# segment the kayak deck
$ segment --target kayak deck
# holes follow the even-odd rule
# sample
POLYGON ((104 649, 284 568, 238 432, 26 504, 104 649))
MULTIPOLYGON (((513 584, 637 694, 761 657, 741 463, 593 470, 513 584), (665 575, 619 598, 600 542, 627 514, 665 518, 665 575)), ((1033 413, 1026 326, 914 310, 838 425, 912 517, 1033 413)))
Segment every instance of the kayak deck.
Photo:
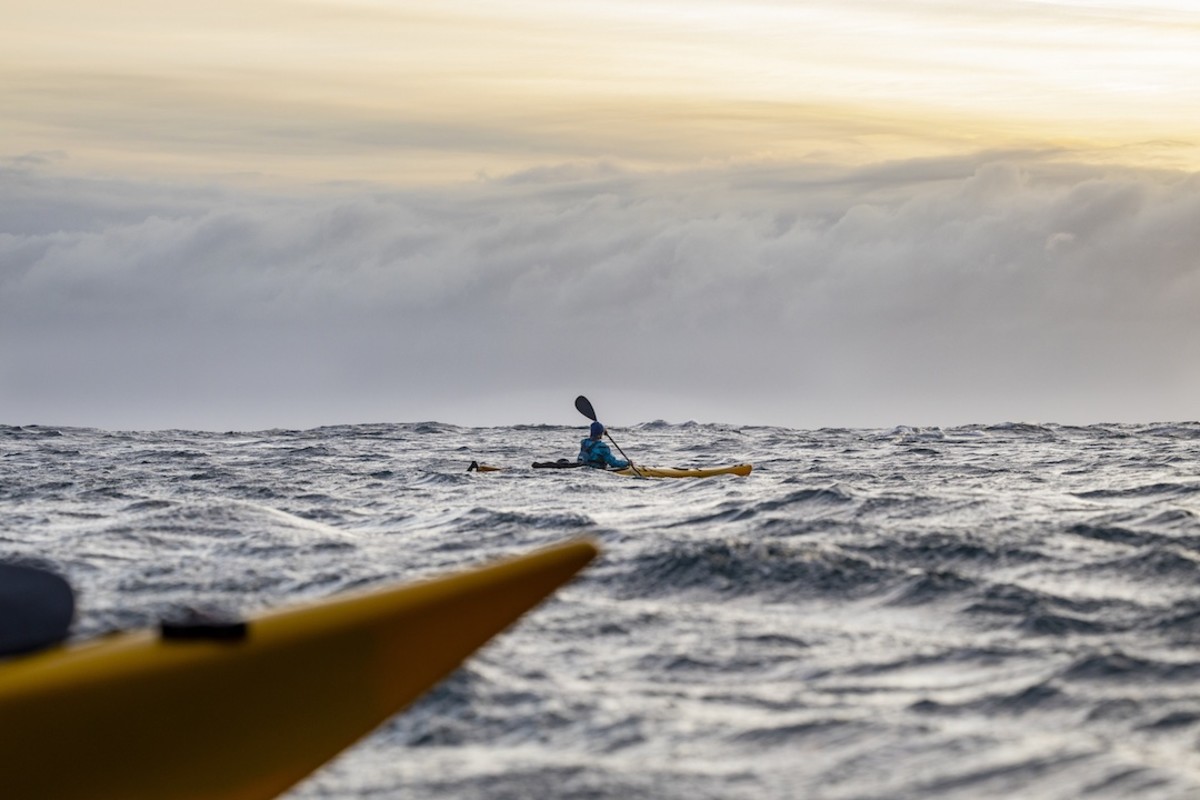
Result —
MULTIPOLYGON (((551 469, 555 470, 585 468, 598 472, 603 472, 628 477, 659 478, 703 478, 723 475, 748 476, 752 471, 753 467, 751 463, 746 463, 709 467, 688 468, 666 467, 650 467, 639 464, 619 469, 605 469, 563 459, 553 462, 534 462, 531 467, 538 470, 551 469)), ((473 461, 467 471, 484 472, 500 471, 505 468, 486 466, 473 461)))
POLYGON ((702 478, 723 475, 748 476, 752 470, 752 463, 742 463, 733 465, 699 468, 648 467, 637 464, 620 470, 611 470, 614 474, 630 477, 665 478, 702 478))

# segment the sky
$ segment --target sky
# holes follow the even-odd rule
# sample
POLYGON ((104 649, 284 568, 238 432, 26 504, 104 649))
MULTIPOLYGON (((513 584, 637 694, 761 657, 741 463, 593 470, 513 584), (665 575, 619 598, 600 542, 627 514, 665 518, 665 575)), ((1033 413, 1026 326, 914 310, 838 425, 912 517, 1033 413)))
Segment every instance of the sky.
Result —
POLYGON ((379 0, 0 2, 0 424, 237 430, 433 420, 466 425, 583 424, 571 401, 582 392, 613 427, 660 419, 812 428, 1031 422, 1089 423, 1195 420, 1200 414, 1200 2, 1052 2, 608 0, 604 2, 386 2, 379 0))

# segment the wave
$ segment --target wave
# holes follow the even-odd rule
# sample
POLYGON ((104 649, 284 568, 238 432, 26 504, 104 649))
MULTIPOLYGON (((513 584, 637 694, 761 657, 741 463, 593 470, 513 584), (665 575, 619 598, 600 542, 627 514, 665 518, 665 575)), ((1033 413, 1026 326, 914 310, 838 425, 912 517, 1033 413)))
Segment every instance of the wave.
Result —
POLYGON ((1200 516, 1197 512, 1184 508, 1169 508, 1153 515, 1145 520, 1145 524, 1152 526, 1169 529, 1174 528, 1182 529, 1186 531, 1196 531, 1196 524, 1200 516))
POLYGON ((677 423, 671 423, 661 419, 637 424, 633 428, 643 430, 659 430, 692 431, 703 429, 709 429, 723 431, 728 431, 731 426, 721 423, 702 423, 695 420, 688 420, 677 423))
POLYGON ((1081 436, 1091 439, 1105 440, 1122 439, 1127 439, 1134 435, 1133 431, 1119 425, 1107 424, 1096 424, 1087 426, 1069 425, 1062 425, 1057 427, 1061 433, 1081 436))
MULTIPOLYGON (((838 507, 853 503, 854 499, 839 487, 796 490, 780 498, 747 502, 741 501, 726 501, 718 505, 717 510, 685 518, 662 527, 669 528, 704 526, 721 523, 741 522, 758 516, 786 510, 797 511, 806 508, 818 510, 838 507)), ((697 484, 681 486, 682 491, 692 490, 697 484)), ((789 518, 795 523, 796 518, 789 518)))
POLYGON ((889 440, 902 444, 920 442, 940 442, 946 439, 945 433, 938 427, 927 428, 903 426, 898 426, 882 434, 877 438, 889 440))
POLYGON ((974 568, 989 568, 996 564, 1029 564, 1044 561, 1044 556, 1017 543, 984 537, 968 537, 955 533, 939 532, 916 532, 880 538, 871 543, 860 545, 876 559, 915 566, 923 571, 956 570, 966 564, 974 568))
POLYGON ((242 500, 170 501, 152 499, 134 502, 124 507, 124 513, 119 522, 108 529, 114 531, 123 530, 156 533, 179 533, 203 539, 240 538, 308 544, 327 541, 348 541, 351 535, 337 529, 273 508, 242 500))
POLYGON ((841 741, 858 736, 871 728, 870 724, 864 720, 831 718, 748 728, 738 732, 729 737, 728 742, 737 745, 748 745, 754 747, 776 747, 802 745, 818 739, 821 747, 830 747, 841 741))
POLYGON ((1137 547, 1179 547, 1191 552, 1200 552, 1200 531, 1197 527, 1198 515, 1189 509, 1181 508, 1168 508, 1159 512, 1146 515, 1150 509, 1141 510, 1137 509, 1101 518, 1094 522, 1077 523, 1066 528, 1066 532, 1085 538, 1137 547))
POLYGON ((444 486, 469 485, 472 479, 471 473, 461 470, 453 472, 425 472, 409 482, 409 485, 426 487, 433 486, 444 486))
POLYGON ((1117 525, 1078 523, 1068 527, 1066 532, 1088 539, 1138 546, 1148 544, 1160 540, 1160 536, 1137 531, 1117 525))
POLYGON ((1128 579, 1141 579, 1152 585, 1175 582, 1194 586, 1197 573, 1200 572, 1200 557, 1177 547, 1166 546, 1146 549, 1130 555, 1099 563, 1089 568, 1088 575, 1097 577, 1106 574, 1128 579))
POLYGON ((508 530, 534 529, 541 530, 576 530, 594 527, 596 523, 586 515, 568 512, 540 514, 511 511, 497 511, 477 506, 453 522, 459 530, 496 532, 508 530))
MULTIPOLYGON (((59 429, 43 427, 38 425, 16 426, 0 425, 0 435, 15 439, 33 439, 58 438, 64 435, 59 429)), ((82 432, 87 429, 76 429, 82 432)))
POLYGON ((1142 432, 1146 435, 1164 438, 1188 440, 1200 439, 1200 423, 1192 422, 1188 423, 1166 424, 1158 424, 1144 428, 1142 432))
POLYGON ((464 428, 453 424, 434 421, 421 421, 423 422, 401 423, 386 425, 386 431, 392 434, 399 433, 414 434, 422 436, 455 434, 463 432, 464 428))
POLYGON ((1133 681, 1192 682, 1200 678, 1200 662, 1190 661, 1175 662, 1139 656, 1132 656, 1119 650, 1094 653, 1077 658, 1059 672, 1059 677, 1065 681, 1111 681, 1123 683, 1133 681))
POLYGON ((1004 422, 984 426, 983 431, 999 433, 1011 433, 1032 436, 1042 439, 1057 437, 1056 426, 1033 423, 1004 422))
POLYGON ((1157 482, 1152 484, 1123 488, 1107 488, 1077 492, 1073 492, 1074 496, 1084 499, 1100 500, 1117 499, 1134 499, 1164 495, 1171 496, 1188 496, 1200 493, 1200 484, 1192 483, 1157 482))
POLYGON ((965 705, 988 714, 1023 714, 1036 710, 1042 711, 1074 705, 1062 690, 1049 681, 1039 681, 1015 691, 993 694, 965 705))
POLYGON ((867 596, 882 591, 894 580, 894 571, 866 559, 851 555, 835 547, 798 546, 786 543, 738 540, 711 540, 699 542, 677 542, 665 548, 650 551, 635 557, 625 579, 624 590, 626 594, 656 596, 680 592, 699 592, 718 596, 767 595, 780 600, 819 597, 842 598, 867 596))
POLYGON ((951 571, 940 570, 922 574, 905 580, 896 591, 887 598, 886 603, 892 606, 913 606, 924 605, 964 594, 978 588, 978 582, 951 571))
POLYGON ((158 499, 148 499, 134 502, 126 506, 121 509, 123 513, 133 513, 149 511, 158 511, 174 507, 178 504, 174 501, 158 499))
POLYGON ((1017 628, 1031 635, 1060 636, 1066 634, 1097 634, 1128 630, 1141 610, 1129 603, 1113 600, 1079 600, 1050 594, 1011 584, 994 584, 983 590, 980 597, 962 610, 965 614, 1015 619, 1017 628))
MULTIPOLYGON (((421 698, 402 714, 389 721, 378 734, 380 739, 409 748, 441 748, 500 743, 515 746, 552 742, 562 746, 570 733, 586 735, 589 742, 600 749, 615 748, 622 739, 629 744, 638 739, 635 734, 631 740, 630 720, 626 718, 615 723, 579 720, 581 708, 572 715, 544 690, 544 675, 516 674, 497 670, 486 662, 486 658, 477 658, 458 669, 421 698)), ((554 790, 542 794, 517 794, 497 796, 556 796, 554 790)), ((454 792, 448 792, 446 796, 460 796, 454 792)), ((484 792, 481 796, 496 796, 484 792)))
POLYGON ((179 448, 171 449, 143 448, 130 454, 130 458, 136 459, 145 463, 151 463, 175 461, 189 461, 204 460, 210 458, 212 454, 200 450, 179 448))
POLYGON ((1158 613, 1146 627, 1151 630, 1167 635, 1179 644, 1200 643, 1200 600, 1190 599, 1177 602, 1158 613))

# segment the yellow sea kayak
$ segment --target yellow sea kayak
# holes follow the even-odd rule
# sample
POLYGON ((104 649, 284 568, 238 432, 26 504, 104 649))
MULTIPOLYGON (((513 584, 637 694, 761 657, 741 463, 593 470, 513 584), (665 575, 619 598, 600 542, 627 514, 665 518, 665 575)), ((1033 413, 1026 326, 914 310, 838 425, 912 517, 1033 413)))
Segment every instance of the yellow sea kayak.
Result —
POLYGON ((0 783, 4 797, 103 800, 263 800, 277 796, 408 704, 458 666, 472 652, 571 577, 597 553, 591 542, 569 543, 441 579, 348 595, 251 617, 243 630, 218 629, 212 637, 185 631, 182 635, 202 638, 166 639, 156 631, 129 632, 0 661, 0 783))
POLYGON ((752 465, 747 463, 733 465, 703 468, 670 468, 646 467, 635 463, 633 467, 610 471, 615 474, 624 476, 664 478, 699 478, 725 475, 748 476, 752 470, 752 465))

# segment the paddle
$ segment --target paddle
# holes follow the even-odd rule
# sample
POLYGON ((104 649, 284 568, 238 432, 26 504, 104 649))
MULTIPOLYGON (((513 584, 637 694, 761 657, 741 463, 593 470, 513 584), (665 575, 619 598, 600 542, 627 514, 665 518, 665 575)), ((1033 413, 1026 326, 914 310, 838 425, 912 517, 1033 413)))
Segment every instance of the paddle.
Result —
MULTIPOLYGON (((585 396, 579 395, 575 401, 575 407, 580 413, 594 422, 598 421, 597 416, 591 403, 585 396)), ((623 451, 608 432, 607 428, 605 428, 605 434, 629 464, 635 473, 640 477, 644 477, 628 456, 623 451)))
POLYGON ((74 596, 70 586, 63 578, 47 570, 15 564, 0 564, 0 654, 7 655, 29 652, 58 643, 66 638, 74 613, 74 596))

